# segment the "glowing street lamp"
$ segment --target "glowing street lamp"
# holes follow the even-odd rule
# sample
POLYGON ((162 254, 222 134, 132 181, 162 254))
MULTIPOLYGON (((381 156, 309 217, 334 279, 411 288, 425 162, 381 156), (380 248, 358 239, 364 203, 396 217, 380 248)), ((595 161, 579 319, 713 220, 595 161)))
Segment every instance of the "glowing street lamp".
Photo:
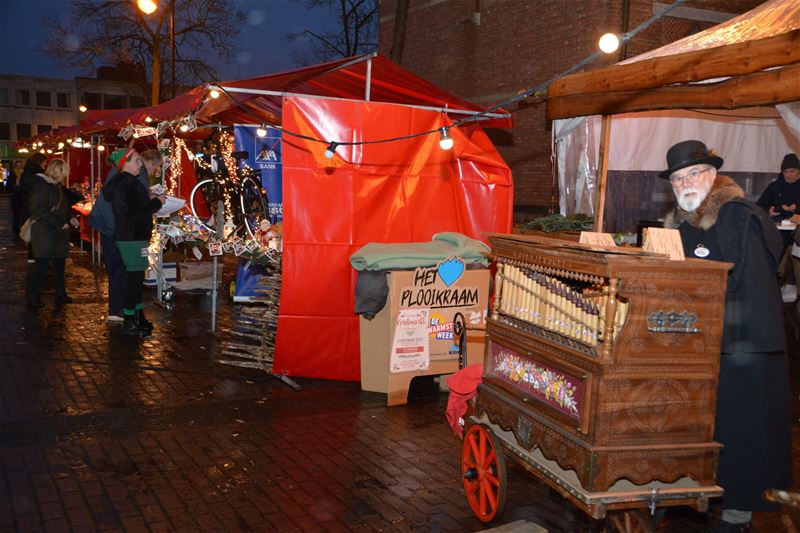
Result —
POLYGON ((155 1, 151 0, 137 0, 137 7, 144 13, 149 15, 156 11, 157 7, 158 7, 155 1))
MULTIPOLYGON (((171 67, 171 97, 175 98, 175 39, 174 26, 175 4, 175 0, 170 0, 169 5, 170 35, 171 67)), ((156 0, 137 0, 137 7, 144 13, 148 15, 154 13, 158 8, 158 4, 156 0)))

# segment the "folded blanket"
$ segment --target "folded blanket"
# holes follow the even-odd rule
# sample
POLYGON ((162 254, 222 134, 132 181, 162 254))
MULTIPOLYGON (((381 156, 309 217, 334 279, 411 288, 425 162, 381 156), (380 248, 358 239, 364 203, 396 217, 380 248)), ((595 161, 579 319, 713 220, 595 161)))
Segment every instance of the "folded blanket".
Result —
POLYGON ((443 232, 434 235, 431 242, 407 243, 370 243, 365 245, 350 257, 351 266, 358 271, 369 270, 374 271, 392 269, 407 269, 434 266, 444 260, 456 256, 462 259, 465 264, 477 264, 488 267, 489 261, 490 248, 482 242, 468 237, 460 233, 452 232, 443 232))

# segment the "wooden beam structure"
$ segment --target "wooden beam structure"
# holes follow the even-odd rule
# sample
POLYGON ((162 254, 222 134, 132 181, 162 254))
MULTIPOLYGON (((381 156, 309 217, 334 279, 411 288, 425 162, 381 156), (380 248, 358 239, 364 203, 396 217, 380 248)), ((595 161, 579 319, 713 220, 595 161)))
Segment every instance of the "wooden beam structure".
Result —
MULTIPOLYGON (((673 85, 717 78, 746 76, 777 67, 783 67, 800 62, 800 30, 794 30, 781 35, 732 45, 711 48, 656 58, 570 75, 554 82, 548 89, 547 118, 551 120, 589 114, 603 114, 609 112, 605 108, 606 92, 614 96, 609 97, 618 107, 620 95, 635 96, 651 90, 661 90, 673 85), (569 100, 583 101, 587 97, 597 102, 597 110, 588 113, 569 109, 562 104, 569 100)), ((686 101, 682 99, 677 107, 687 107, 686 101)), ((663 109, 668 107, 658 106, 651 109, 663 109)), ((626 109, 612 112, 633 111, 626 109)), ((643 110, 640 105, 635 110, 643 110)))
POLYGON ((800 62, 782 67, 744 76, 739 76, 717 83, 670 86, 623 91, 613 91, 589 94, 585 93, 549 97, 547 105, 547 119, 552 120, 562 118, 580 116, 615 114, 640 111, 667 109, 730 109, 795 101, 800 100, 800 62))

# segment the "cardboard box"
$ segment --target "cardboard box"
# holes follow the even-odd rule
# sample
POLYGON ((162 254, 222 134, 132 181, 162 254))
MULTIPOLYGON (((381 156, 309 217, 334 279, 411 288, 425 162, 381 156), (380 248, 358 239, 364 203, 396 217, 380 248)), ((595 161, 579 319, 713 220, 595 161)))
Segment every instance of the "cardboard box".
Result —
MULTIPOLYGON (((391 271, 388 275, 389 293, 386 305, 372 320, 360 319, 361 382, 362 390, 386 393, 388 406, 407 404, 408 389, 412 379, 419 376, 449 374, 459 370, 458 352, 453 333, 453 317, 459 312, 463 315, 467 328, 466 357, 463 366, 483 363, 486 320, 488 312, 489 270, 463 270, 456 279, 445 271, 444 280, 439 270, 440 266, 419 268, 412 271, 391 271), (389 368, 398 351, 394 336, 398 331, 398 317, 412 315, 415 310, 421 310, 428 319, 427 329, 429 357, 428 367, 405 371, 389 368)), ((400 333, 406 335, 405 327, 400 323, 400 333)))

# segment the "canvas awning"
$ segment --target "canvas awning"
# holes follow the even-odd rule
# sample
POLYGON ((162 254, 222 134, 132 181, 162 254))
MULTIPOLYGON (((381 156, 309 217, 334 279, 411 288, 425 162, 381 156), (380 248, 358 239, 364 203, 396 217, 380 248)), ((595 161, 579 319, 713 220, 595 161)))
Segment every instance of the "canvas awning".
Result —
MULTIPOLYGON (((456 119, 483 111, 481 107, 459 98, 426 81, 380 55, 365 54, 280 73, 248 79, 221 82, 199 86, 171 100, 155 106, 138 109, 88 112, 85 130, 89 132, 123 128, 128 124, 144 124, 147 117, 152 119, 151 125, 164 121, 173 121, 192 114, 198 125, 208 124, 261 123, 280 124, 282 97, 292 95, 316 96, 399 104, 444 109, 456 119), (220 89, 220 98, 211 98, 209 91, 214 88, 220 89)), ((512 119, 506 110, 497 110, 489 119, 480 121, 483 127, 511 127, 512 119)))

